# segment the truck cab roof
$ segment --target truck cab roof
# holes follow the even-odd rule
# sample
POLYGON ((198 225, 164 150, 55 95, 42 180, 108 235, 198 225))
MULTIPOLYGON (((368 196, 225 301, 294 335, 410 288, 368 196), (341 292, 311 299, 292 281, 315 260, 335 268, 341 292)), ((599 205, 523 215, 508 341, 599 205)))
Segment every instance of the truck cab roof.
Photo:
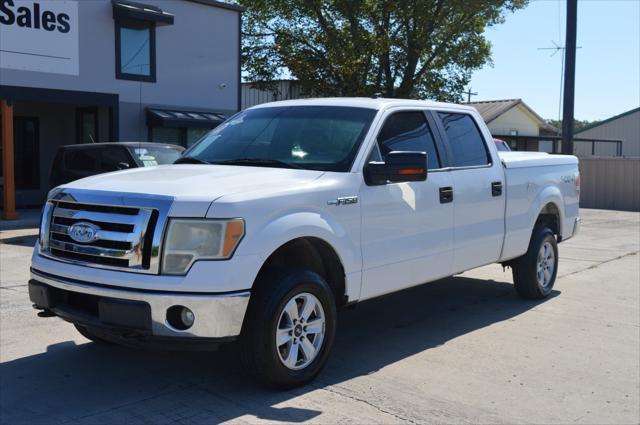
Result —
POLYGON ((275 107, 317 106, 336 106, 365 108, 379 110, 395 107, 439 108, 447 109, 449 110, 453 109, 461 111, 469 111, 476 112, 475 108, 469 106, 450 103, 437 102, 426 100, 419 100, 401 99, 370 97, 341 97, 339 98, 316 98, 289 100, 271 102, 255 106, 251 109, 275 107))

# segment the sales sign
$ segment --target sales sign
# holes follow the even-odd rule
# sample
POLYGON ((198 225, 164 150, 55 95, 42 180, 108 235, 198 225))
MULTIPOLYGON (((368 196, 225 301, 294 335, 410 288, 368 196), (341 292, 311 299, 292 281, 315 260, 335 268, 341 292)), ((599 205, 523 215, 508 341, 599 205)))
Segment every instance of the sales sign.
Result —
POLYGON ((74 0, 0 0, 0 68, 34 71, 51 73, 73 75, 79 75, 78 18, 78 3, 74 0))

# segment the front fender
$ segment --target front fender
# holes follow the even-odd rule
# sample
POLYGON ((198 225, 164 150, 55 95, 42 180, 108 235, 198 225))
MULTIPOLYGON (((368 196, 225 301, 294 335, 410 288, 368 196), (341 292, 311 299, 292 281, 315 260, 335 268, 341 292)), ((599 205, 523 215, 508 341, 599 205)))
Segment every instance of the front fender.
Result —
POLYGON ((255 251, 265 260, 280 247, 291 240, 303 237, 315 237, 323 240, 333 247, 341 261, 346 274, 360 269, 361 262, 357 247, 357 241, 353 240, 353 234, 347 231, 344 226, 327 214, 316 211, 301 211, 273 218, 262 227, 256 234, 251 247, 246 248, 252 252, 255 241, 262 241, 260 248, 255 251))
POLYGON ((359 247, 360 234, 359 229, 359 221, 354 219, 352 223, 343 224, 330 214, 320 210, 302 210, 271 217, 242 242, 242 253, 259 255, 263 264, 278 248, 295 239, 306 237, 317 238, 325 242, 333 248, 340 260, 345 272, 346 293, 351 299, 356 298, 360 290, 361 258, 359 247), (348 229, 344 226, 352 226, 348 229))

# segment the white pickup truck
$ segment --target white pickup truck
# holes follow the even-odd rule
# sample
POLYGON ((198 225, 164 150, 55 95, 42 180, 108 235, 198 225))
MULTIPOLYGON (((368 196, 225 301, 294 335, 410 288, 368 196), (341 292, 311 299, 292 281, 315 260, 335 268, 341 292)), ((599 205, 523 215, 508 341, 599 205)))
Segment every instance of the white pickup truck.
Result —
POLYGON ((422 101, 369 98, 343 98, 274 102, 240 112, 202 138, 173 165, 134 169, 90 177, 52 189, 43 211, 39 239, 33 254, 29 295, 40 316, 58 316, 74 324, 82 335, 96 342, 204 348, 235 339, 246 369, 262 382, 283 388, 305 384, 316 376, 328 358, 336 332, 336 310, 358 302, 497 262, 512 268, 515 289, 523 298, 540 299, 552 292, 558 267, 557 243, 576 235, 579 223, 579 178, 577 158, 570 156, 496 151, 490 132, 475 109, 466 106, 422 101))

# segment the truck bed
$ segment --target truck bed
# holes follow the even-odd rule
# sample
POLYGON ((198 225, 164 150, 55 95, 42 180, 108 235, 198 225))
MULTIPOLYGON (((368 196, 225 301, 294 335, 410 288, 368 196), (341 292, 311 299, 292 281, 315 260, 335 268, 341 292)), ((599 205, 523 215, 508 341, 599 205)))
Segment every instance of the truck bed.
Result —
POLYGON ((572 236, 578 212, 579 195, 576 189, 576 179, 578 179, 578 160, 575 156, 567 155, 551 155, 547 153, 535 152, 498 152, 504 168, 506 181, 505 238, 501 258, 502 262, 522 255, 527 249, 533 224, 541 211, 545 208, 556 208, 560 217, 561 228, 559 231, 561 238, 565 239, 572 236), (548 207, 549 199, 553 205, 548 207))
POLYGON ((509 152, 499 151, 498 154, 505 168, 510 169, 526 167, 532 167, 558 165, 578 164, 578 161, 576 157, 571 155, 553 155, 543 152, 509 152))

